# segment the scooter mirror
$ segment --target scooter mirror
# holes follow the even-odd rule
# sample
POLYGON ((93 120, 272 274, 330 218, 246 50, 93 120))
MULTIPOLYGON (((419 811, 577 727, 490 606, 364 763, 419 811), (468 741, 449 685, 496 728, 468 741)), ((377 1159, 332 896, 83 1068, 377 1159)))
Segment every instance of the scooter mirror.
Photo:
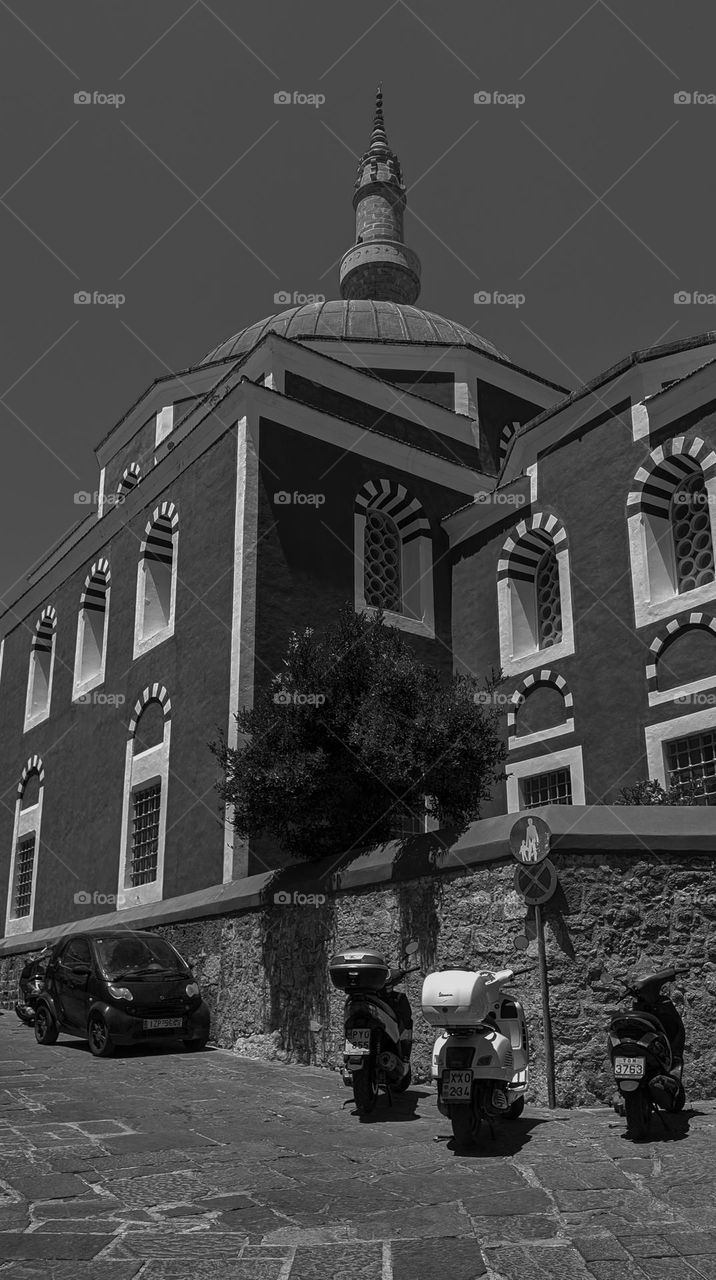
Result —
POLYGON ((417 941, 413 940, 406 944, 404 951, 404 955, 412 955, 416 953, 419 949, 419 944, 417 941))

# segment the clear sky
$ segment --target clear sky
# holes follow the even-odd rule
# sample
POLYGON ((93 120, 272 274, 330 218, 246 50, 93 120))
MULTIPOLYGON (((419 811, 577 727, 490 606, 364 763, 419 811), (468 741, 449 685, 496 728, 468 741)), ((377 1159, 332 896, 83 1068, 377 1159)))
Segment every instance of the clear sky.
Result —
POLYGON ((276 310, 276 291, 338 295, 337 262, 353 240, 352 189, 356 160, 369 138, 376 81, 383 80, 387 129, 408 183, 407 240, 423 261, 421 306, 473 326, 518 363, 572 388, 639 348, 716 328, 715 303, 674 304, 677 291, 716 295, 714 250, 715 12, 713 0, 502 0, 393 1, 270 0, 248 5, 219 0, 32 0, 0 0, 2 128, 2 271, 0 592, 7 592, 83 512, 73 495, 98 488, 93 448, 155 377, 190 366, 227 335, 276 310), (523 305, 473 303, 477 290, 524 295, 523 305), (125 297, 124 303, 74 303, 80 291, 125 297), (323 96, 323 103, 273 101, 276 93, 323 96), (497 92, 509 100, 476 104, 473 95, 497 92))

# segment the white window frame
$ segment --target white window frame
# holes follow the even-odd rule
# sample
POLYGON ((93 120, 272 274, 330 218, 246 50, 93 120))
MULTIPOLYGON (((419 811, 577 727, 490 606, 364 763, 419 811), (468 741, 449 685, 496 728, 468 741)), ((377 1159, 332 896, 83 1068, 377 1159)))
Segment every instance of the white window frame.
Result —
POLYGON ((165 859, 171 720, 165 716, 163 738, 162 742, 135 755, 134 750, 135 735, 131 735, 126 745, 119 873, 116 905, 119 910, 162 900, 165 859), (132 886, 127 883, 131 861, 133 793, 152 782, 161 782, 161 792, 157 862, 157 873, 155 879, 142 885, 132 886))
MULTIPOLYGON (((111 585, 108 580, 105 585, 104 598, 102 648, 100 662, 100 668, 96 674, 83 681, 80 677, 81 669, 81 661, 84 644, 84 636, 86 621, 86 614, 97 611, 88 611, 84 605, 80 607, 78 614, 73 680, 72 701, 80 700, 88 693, 103 683, 105 678, 111 585)), ((85 591, 95 575, 94 565, 85 584, 85 591)))
MULTIPOLYGON (((518 656, 514 656, 516 615, 513 605, 519 592, 516 584, 509 575, 499 578, 497 584, 498 606, 498 620, 501 670, 505 676, 517 675, 530 671, 546 662, 552 663, 575 653, 575 647, 569 547, 566 543, 560 548, 555 547, 559 579, 562 640, 555 645, 534 649, 518 656)), ((536 590, 536 585, 531 583, 532 590, 536 590)))
POLYGON ((50 652, 48 686, 46 703, 40 711, 31 714, 32 697, 37 661, 37 651, 31 646, 28 668, 24 724, 23 732, 26 732, 47 720, 50 715, 54 675, 56 643, 57 633, 55 615, 52 632, 52 639, 50 652))
POLYGON ((34 804, 22 810, 22 796, 17 796, 13 829, 13 838, 5 927, 5 936, 12 936, 33 931, 36 900, 36 886, 39 860, 41 827, 44 787, 44 781, 40 775, 38 801, 34 804), (16 917, 12 915, 16 888, 15 883, 19 842, 32 834, 35 836, 35 842, 30 907, 28 916, 16 917))
MULTIPOLYGON (((669 537, 660 538, 656 518, 639 509, 627 517, 627 523, 635 625, 639 628, 672 617, 681 612, 697 608, 716 600, 716 580, 681 594, 677 590, 675 561, 670 518, 668 522, 669 537)), ((700 457, 703 441, 695 440, 685 449, 683 436, 673 440, 674 451, 664 455, 663 448, 650 454, 650 469, 637 477, 644 482, 667 458, 682 456, 696 462, 704 475, 712 545, 716 553, 716 472, 710 475, 704 474, 704 466, 714 456, 700 457)), ((638 499, 634 492, 630 497, 630 506, 638 499)))
MULTIPOLYGON (((386 623, 406 632, 434 639, 435 633, 433 543, 429 527, 405 543, 398 528, 401 550, 401 587, 404 606, 410 608, 409 614, 383 610, 383 618, 386 623)), ((378 608, 365 602, 364 586, 365 510, 354 510, 354 610, 374 617, 381 613, 378 608)), ((365 509, 374 508, 395 521, 395 517, 389 506, 382 506, 369 500, 365 509)), ((379 480, 377 496, 381 496, 380 485, 386 483, 379 480)), ((405 493, 403 486, 397 486, 405 493)))
MULTIPOLYGON (((159 645, 174 635, 176 607, 176 593, 178 562, 178 547, 179 527, 177 521, 172 531, 172 560, 170 586, 170 614, 168 623, 146 638, 143 633, 145 592, 146 563, 144 553, 140 557, 137 567, 133 658, 136 659, 159 645)), ((155 512, 145 531, 146 537, 161 512, 155 512)))
POLYGON ((659 723, 644 727, 648 774, 649 779, 656 779, 663 787, 667 789, 667 780, 664 744, 670 740, 716 728, 716 707, 712 706, 688 715, 676 716, 659 723))
POLYGON ((552 752, 540 754, 527 759, 508 763, 507 768, 507 813, 516 813, 522 809, 520 787, 520 783, 522 779, 559 769, 570 768, 572 798, 572 805, 586 805, 582 746, 576 745, 552 752))
POLYGON ((155 449, 173 431, 174 425, 174 404, 164 407, 156 413, 155 432, 155 449))

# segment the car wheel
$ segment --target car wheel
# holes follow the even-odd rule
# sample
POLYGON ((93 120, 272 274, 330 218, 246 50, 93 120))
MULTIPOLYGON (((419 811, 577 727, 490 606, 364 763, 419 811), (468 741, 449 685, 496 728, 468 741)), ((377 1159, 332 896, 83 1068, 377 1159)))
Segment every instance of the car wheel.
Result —
POLYGON ((57 1041, 59 1030, 56 1022, 49 1008, 45 1004, 40 1004, 36 1011, 34 1029, 37 1042, 42 1045, 52 1045, 57 1041))
POLYGON ((196 1039, 184 1039, 183 1042, 184 1047, 187 1051, 196 1052, 205 1050, 207 1045, 207 1038, 198 1038, 196 1039))
POLYGON ((98 1015, 92 1015, 88 1025, 88 1036, 89 1048, 94 1056, 103 1057, 113 1056, 114 1046, 104 1019, 98 1015))

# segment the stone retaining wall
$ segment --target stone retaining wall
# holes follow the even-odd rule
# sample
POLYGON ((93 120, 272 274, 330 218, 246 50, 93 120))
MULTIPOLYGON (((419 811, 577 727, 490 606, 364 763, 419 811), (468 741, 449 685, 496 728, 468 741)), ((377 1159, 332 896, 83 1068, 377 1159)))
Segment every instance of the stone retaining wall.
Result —
MULTIPOLYGON (((328 958, 349 945, 366 944, 396 960, 401 943, 417 938, 422 975, 436 968, 536 964, 536 942, 525 953, 515 950, 514 939, 532 921, 513 889, 514 864, 503 857, 481 865, 326 893, 316 906, 309 903, 272 904, 156 926, 192 963, 212 1012, 213 1039, 220 1045, 252 1057, 314 1063, 334 1068, 340 1063, 343 997, 329 984, 328 958)), ((716 1055, 712 1049, 716 1020, 716 859, 708 853, 553 853, 561 886, 544 908, 559 1105, 588 1105, 611 1100, 614 1091, 604 1048, 609 1011, 619 1000, 618 979, 637 966, 640 971, 678 961, 691 969, 671 990, 687 1025, 686 1088, 691 1099, 716 1095, 716 1055)), ((514 985, 526 1005, 533 1049, 532 1100, 546 1102, 540 991, 536 969, 514 985)), ((419 1011, 421 973, 407 980, 415 1021, 414 1079, 428 1080, 432 1034, 419 1011)), ((14 983, 24 958, 20 955, 0 956, 0 988, 6 1005, 14 999, 14 983)))

